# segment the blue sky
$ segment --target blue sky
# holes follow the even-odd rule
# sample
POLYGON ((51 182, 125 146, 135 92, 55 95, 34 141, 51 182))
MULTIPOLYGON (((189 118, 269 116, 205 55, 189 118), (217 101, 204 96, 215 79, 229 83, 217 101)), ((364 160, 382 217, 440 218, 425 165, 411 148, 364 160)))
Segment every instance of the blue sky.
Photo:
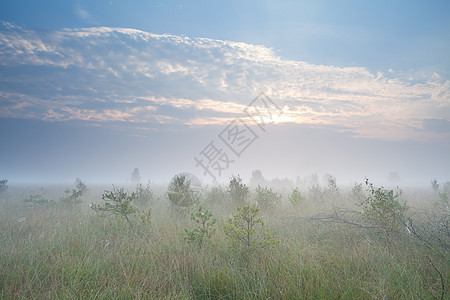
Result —
POLYGON ((450 3, 445 1, 21 1, 0 1, 0 125, 7 129, 0 150, 0 175, 16 182, 68 182, 80 177, 92 182, 122 182, 128 180, 133 169, 139 166, 143 178, 156 182, 168 181, 176 172, 191 171, 208 181, 193 159, 212 140, 226 151, 227 145, 220 144, 219 134, 232 120, 241 119, 258 134, 258 139, 220 175, 224 180, 231 174, 239 173, 248 178, 254 169, 261 169, 267 177, 286 177, 306 176, 314 172, 335 174, 339 182, 363 181, 364 175, 384 182, 389 172, 396 171, 405 183, 427 183, 435 177, 442 181, 450 180, 450 72, 450 3), (263 131, 242 111, 262 91, 282 110, 282 115, 263 131))

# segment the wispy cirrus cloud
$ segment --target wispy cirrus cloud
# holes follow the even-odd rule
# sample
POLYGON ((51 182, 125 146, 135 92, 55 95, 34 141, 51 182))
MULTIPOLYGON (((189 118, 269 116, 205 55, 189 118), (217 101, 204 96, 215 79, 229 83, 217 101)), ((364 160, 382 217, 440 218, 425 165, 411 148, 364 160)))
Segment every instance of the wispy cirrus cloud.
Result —
POLYGON ((225 123, 237 116, 243 116, 243 109, 262 90, 281 107, 284 113, 279 123, 288 123, 327 126, 336 130, 349 132, 355 136, 380 139, 450 140, 449 131, 436 130, 435 120, 442 123, 450 122, 450 82, 440 78, 438 74, 423 75, 411 74, 407 76, 393 72, 374 74, 362 67, 341 67, 309 64, 305 62, 281 59, 268 47, 235 42, 171 35, 159 35, 133 29, 101 27, 77 29, 65 29, 49 32, 37 32, 4 25, 0 33, 0 117, 35 118, 54 121, 73 120, 100 122, 110 121, 136 123, 141 127, 172 123, 201 126, 225 123))
POLYGON ((86 10, 78 1, 75 5, 74 12, 75 15, 80 19, 92 25, 96 25, 97 23, 97 21, 95 19, 88 10, 86 10))

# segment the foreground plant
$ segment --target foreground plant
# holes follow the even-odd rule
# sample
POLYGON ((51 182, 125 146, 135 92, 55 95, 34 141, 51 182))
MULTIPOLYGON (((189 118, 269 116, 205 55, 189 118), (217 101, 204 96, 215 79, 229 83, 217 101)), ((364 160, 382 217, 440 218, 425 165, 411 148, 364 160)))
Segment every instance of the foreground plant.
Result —
POLYGON ((132 206, 132 202, 138 197, 136 195, 133 191, 130 195, 124 188, 116 188, 114 185, 112 191, 107 190, 102 194, 102 198, 105 202, 104 206, 93 203, 89 206, 97 212, 109 212, 115 215, 121 216, 126 219, 126 220, 132 229, 133 225, 130 219, 130 216, 136 213, 137 209, 132 206))
POLYGON ((216 230, 215 225, 217 221, 210 210, 203 210, 201 205, 195 213, 193 211, 191 214, 191 218, 198 226, 191 230, 184 228, 186 235, 186 240, 191 243, 195 244, 198 246, 202 247, 205 242, 210 240, 213 235, 215 234, 216 230))
POLYGON ((229 218, 223 226, 223 230, 227 238, 231 241, 232 249, 235 251, 245 253, 243 254, 250 253, 258 249, 277 244, 279 241, 275 239, 268 229, 264 230, 264 224, 263 219, 257 216, 260 210, 256 205, 245 205, 245 206, 237 208, 237 213, 233 214, 233 216, 229 218))
POLYGON ((369 196, 358 204, 363 208, 363 214, 369 221, 371 223, 379 228, 384 234, 388 242, 390 242, 394 232, 398 231, 403 224, 406 217, 406 212, 408 208, 407 204, 401 200, 401 190, 397 188, 397 191, 386 189, 382 187, 375 188, 373 184, 372 185, 367 178, 365 182, 369 196))

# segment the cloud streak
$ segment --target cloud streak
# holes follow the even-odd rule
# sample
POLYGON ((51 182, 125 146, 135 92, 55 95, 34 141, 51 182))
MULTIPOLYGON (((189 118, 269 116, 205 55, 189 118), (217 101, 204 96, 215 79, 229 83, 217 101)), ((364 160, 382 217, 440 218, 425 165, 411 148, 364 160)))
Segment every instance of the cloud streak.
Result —
POLYGON ((438 74, 425 75, 409 74, 408 78, 394 72, 372 74, 363 67, 341 67, 309 64, 305 62, 281 59, 271 48, 243 43, 172 35, 159 35, 133 29, 101 27, 40 32, 26 30, 11 24, 3 24, 0 33, 0 117, 32 118, 54 121, 75 120, 95 122, 119 122, 136 123, 138 128, 152 127, 156 124, 179 124, 189 126, 205 126, 225 123, 237 116, 243 116, 244 107, 262 91, 272 98, 284 111, 279 123, 307 124, 313 126, 327 126, 335 130, 347 132, 358 137, 381 139, 436 140, 450 141, 450 134, 447 129, 450 113, 450 81, 442 80, 438 74))

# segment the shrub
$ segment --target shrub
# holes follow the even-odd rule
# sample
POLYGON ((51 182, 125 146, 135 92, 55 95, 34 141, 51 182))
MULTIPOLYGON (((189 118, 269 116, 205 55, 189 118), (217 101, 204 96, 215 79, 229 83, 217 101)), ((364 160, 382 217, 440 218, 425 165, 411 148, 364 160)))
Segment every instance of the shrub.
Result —
POLYGON ((246 205, 242 207, 237 207, 237 213, 233 214, 233 216, 229 218, 223 226, 223 230, 226 236, 231 242, 231 248, 235 251, 245 254, 253 252, 254 250, 279 243, 279 241, 275 240, 269 230, 264 230, 264 223, 262 219, 258 217, 259 209, 256 205, 246 205))
POLYGON ((309 187, 308 196, 308 200, 312 201, 313 202, 320 202, 324 200, 325 193, 319 184, 316 184, 309 187))
POLYGON ((227 189, 228 194, 229 193, 230 197, 234 204, 241 205, 246 202, 249 195, 249 190, 248 186, 244 184, 242 179, 239 175, 237 176, 232 176, 228 186, 227 189))
POLYGON ((24 199, 24 202, 29 203, 41 205, 51 204, 55 203, 53 201, 43 197, 42 195, 36 194, 32 194, 34 195, 29 195, 28 197, 24 199))
POLYGON ((431 184, 432 190, 436 193, 440 192, 439 191, 440 186, 437 180, 436 179, 432 179, 434 180, 431 180, 431 184))
POLYGON ((65 196, 60 198, 60 201, 65 204, 78 204, 82 203, 82 200, 80 199, 83 195, 87 189, 87 187, 85 183, 80 180, 82 179, 76 178, 75 185, 75 189, 66 188, 64 192, 66 194, 65 196))
POLYGON ((194 191, 191 187, 191 183, 185 174, 179 174, 174 176, 169 185, 167 194, 170 201, 172 205, 179 207, 188 207, 192 206, 196 201, 197 203, 199 197, 198 192, 194 191))
POLYGON ((300 190, 297 187, 292 190, 292 191, 288 196, 288 200, 294 207, 298 207, 301 203, 305 202, 305 198, 302 194, 300 190))
POLYGON ((364 184, 355 182, 353 186, 350 194, 352 198, 353 198, 359 202, 363 201, 363 200, 365 197, 363 189, 363 185, 364 184))
POLYGON ((337 188, 336 177, 334 176, 329 174, 325 177, 327 177, 327 195, 333 199, 337 197, 339 197, 340 192, 338 186, 337 188))
POLYGON ((227 203, 229 198, 227 192, 223 187, 219 186, 213 186, 210 190, 206 192, 205 199, 206 203, 208 203, 212 205, 223 205, 227 203))
POLYGON ((258 185, 255 191, 256 193, 255 195, 255 199, 259 207, 263 209, 274 208, 277 204, 278 206, 280 199, 281 201, 281 195, 275 192, 270 188, 264 187, 262 187, 258 185))
POLYGON ((391 241, 391 235, 401 227, 405 220, 408 207, 406 203, 400 200, 401 194, 401 190, 397 188, 396 193, 392 190, 386 189, 383 187, 375 188, 367 178, 365 182, 369 196, 362 201, 359 205, 363 208, 363 213, 371 223, 379 228, 385 235, 387 241, 391 241))
POLYGON ((115 215, 121 216, 125 218, 131 228, 134 228, 129 216, 137 212, 136 208, 132 206, 132 201, 136 199, 136 195, 133 191, 130 195, 124 188, 117 188, 113 186, 113 190, 111 191, 106 190, 102 195, 102 200, 106 201, 103 206, 93 203, 89 206, 97 212, 109 212, 115 215))
POLYGON ((198 246, 202 247, 205 241, 209 241, 214 234, 216 230, 214 227, 216 223, 216 219, 210 210, 202 210, 202 206, 199 206, 199 209, 194 213, 193 211, 191 214, 191 219, 198 225, 191 230, 184 228, 186 235, 186 240, 191 243, 195 244, 198 246))
POLYGON ((138 183, 136 187, 136 198, 135 203, 142 207, 146 206, 147 205, 152 201, 154 196, 152 191, 150 187, 150 181, 148 181, 146 186, 145 189, 142 183, 138 183))
POLYGON ((75 182, 76 188, 79 192, 80 190, 82 195, 87 191, 87 186, 80 178, 76 178, 75 182))
POLYGON ((66 188, 64 192, 67 195, 65 196, 60 198, 61 202, 65 204, 77 204, 82 203, 82 200, 79 198, 82 196, 83 192, 76 189, 72 189, 66 188))

